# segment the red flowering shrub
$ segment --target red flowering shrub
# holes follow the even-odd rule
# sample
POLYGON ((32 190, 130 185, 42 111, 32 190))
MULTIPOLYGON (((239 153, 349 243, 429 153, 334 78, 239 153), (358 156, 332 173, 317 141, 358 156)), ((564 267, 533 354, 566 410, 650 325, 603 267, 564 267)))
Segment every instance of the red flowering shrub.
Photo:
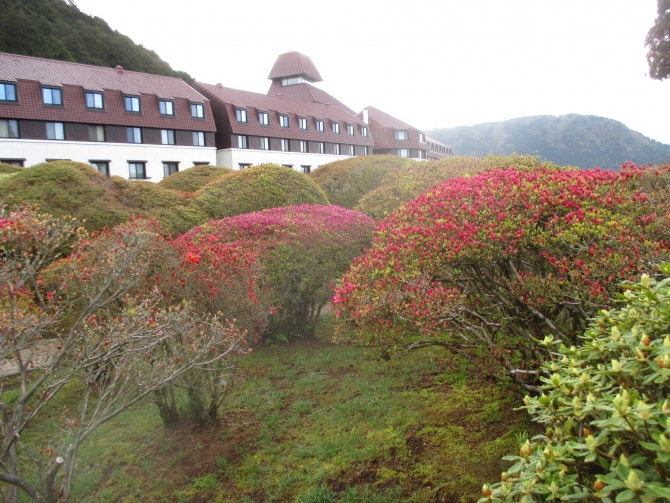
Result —
POLYGON ((201 246, 211 240, 215 243, 227 243, 239 249, 257 253, 265 269, 265 280, 272 289, 272 306, 277 311, 270 321, 269 334, 285 336, 312 333, 321 310, 330 297, 329 284, 339 278, 351 261, 370 244, 374 223, 370 218, 358 212, 334 206, 304 205, 269 209, 210 222, 194 229, 182 238, 185 246, 201 246))
POLYGON ((372 247, 354 262, 336 291, 333 302, 358 329, 352 334, 342 330, 340 338, 385 347, 419 347, 435 343, 470 357, 480 356, 485 373, 501 376, 502 371, 520 380, 528 388, 537 391, 529 382, 547 354, 534 342, 549 336, 570 345, 598 310, 609 305, 621 281, 645 272, 653 273, 656 264, 670 257, 669 194, 665 184, 647 184, 648 178, 667 177, 670 167, 646 173, 631 166, 623 166, 622 173, 553 168, 491 170, 471 178, 453 178, 401 208, 379 225, 372 247))

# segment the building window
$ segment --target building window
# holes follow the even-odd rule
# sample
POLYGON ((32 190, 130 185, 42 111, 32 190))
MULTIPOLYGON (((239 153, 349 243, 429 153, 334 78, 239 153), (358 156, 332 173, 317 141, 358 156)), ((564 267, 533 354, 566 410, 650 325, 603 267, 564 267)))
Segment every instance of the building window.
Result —
POLYGON ((299 129, 304 130, 308 129, 307 128, 307 119, 303 117, 299 117, 298 121, 299 123, 299 129))
POLYGON ((349 125, 348 123, 347 127, 347 131, 348 135, 353 136, 354 136, 354 125, 349 125))
POLYGON ((141 128, 136 128, 128 127, 127 130, 127 142, 130 143, 142 143, 142 139, 141 128))
POLYGON ((340 145, 338 144, 334 144, 334 154, 336 155, 340 155, 340 145))
POLYGON ((194 118, 200 119, 204 119, 204 104, 192 103, 190 105, 191 113, 191 117, 194 118))
POLYGON ((350 145, 348 146, 349 154, 351 156, 355 155, 355 150, 354 145, 350 145))
POLYGON ((0 138, 19 138, 18 121, 16 120, 0 120, 0 138))
POLYGON ((97 171, 106 176, 110 176, 109 165, 109 161, 89 161, 90 163, 97 171))
POLYGON ((238 148, 243 149, 247 149, 248 147, 247 136, 243 136, 242 135, 238 136, 238 148))
POLYGON ((298 84, 303 83, 303 79, 300 77, 294 77, 292 78, 282 79, 282 86, 286 86, 298 84))
POLYGON ((363 146, 362 149, 363 154, 362 152, 363 157, 368 155, 368 148, 367 146, 363 146))
POLYGON ((24 167, 24 165, 25 159, 6 159, 0 158, 0 163, 3 164, 7 164, 18 167, 24 167))
POLYGON ((429 143, 430 151, 432 152, 434 151, 434 147, 432 143, 429 143))
POLYGON ((311 171, 311 166, 309 165, 301 165, 302 171, 305 174, 309 174, 311 171))
POLYGON ((193 132, 193 145, 196 146, 205 146, 205 133, 203 132, 193 132))
POLYGON ((300 152, 304 153, 308 152, 308 150, 307 141, 302 141, 301 139, 300 144, 300 152))
POLYGON ((409 135, 408 131, 402 130, 396 130, 395 133, 395 139, 398 140, 407 140, 409 139, 409 135))
POLYGON ((324 121, 322 120, 316 120, 316 130, 319 132, 324 132, 324 121))
POLYGON ((260 138, 261 146, 261 150, 269 150, 270 148, 269 143, 269 138, 260 138))
POLYGON ((338 122, 333 122, 332 125, 333 133, 338 134, 340 133, 340 126, 338 122))
POLYGON ((124 107, 126 112, 137 113, 141 113, 140 104, 140 98, 132 96, 124 96, 124 107))
POLYGON ((236 118, 237 122, 246 123, 247 121, 247 111, 243 109, 236 109, 236 118))
POLYGON ((286 115, 281 115, 279 116, 280 122, 280 126, 284 128, 288 128, 289 126, 289 117, 286 115))
POLYGON ((103 94, 98 92, 94 92, 87 91, 85 94, 86 103, 86 107, 90 109, 104 109, 103 100, 103 94))
POLYGON ((146 162, 129 162, 129 178, 132 180, 143 180, 147 179, 146 172, 146 162))
POLYGON ((423 133, 419 133, 419 141, 423 143, 425 143, 425 134, 423 133))
POLYGON ((174 145, 175 143, 175 131, 173 130, 161 130, 161 143, 164 145, 174 145))
POLYGON ((259 112, 258 117, 259 115, 259 122, 261 125, 268 126, 269 124, 269 116, 268 112, 259 112))
POLYGON ((160 99, 159 102, 159 112, 161 115, 174 116, 174 105, 173 101, 160 99))
POLYGON ((282 164, 282 166, 290 168, 293 168, 293 165, 291 164, 282 164))
POLYGON ((290 148, 288 139, 282 139, 280 140, 281 144, 281 150, 284 151, 289 151, 290 148))
POLYGON ((209 165, 211 163, 207 161, 194 161, 193 163, 194 167, 197 166, 205 165, 209 165))
POLYGON ((248 163, 238 163, 238 167, 240 170, 248 168, 252 165, 248 163))
POLYGON ((104 126, 100 125, 89 125, 88 130, 89 128, 89 141, 96 142, 105 142, 105 130, 104 126))
POLYGON ((164 176, 165 177, 167 177, 179 171, 179 163, 175 162, 163 162, 164 176))
POLYGON ((318 150, 320 154, 324 154, 325 152, 325 143, 321 142, 319 142, 318 145, 318 150))
POLYGON ((16 85, 8 83, 0 83, 0 101, 17 101, 16 94, 16 85))
POLYGON ((46 125, 47 139, 52 140, 64 140, 65 138, 64 131, 64 127, 63 123, 57 122, 47 122, 46 125))
POLYGON ((62 94, 62 90, 55 88, 46 88, 45 86, 42 90, 43 103, 47 105, 61 106, 63 105, 62 94))
POLYGON ((365 126, 361 126, 360 128, 361 132, 361 136, 363 137, 367 137, 368 135, 368 128, 365 126))
POLYGON ((409 149, 398 149, 398 154, 400 157, 409 158, 409 149))

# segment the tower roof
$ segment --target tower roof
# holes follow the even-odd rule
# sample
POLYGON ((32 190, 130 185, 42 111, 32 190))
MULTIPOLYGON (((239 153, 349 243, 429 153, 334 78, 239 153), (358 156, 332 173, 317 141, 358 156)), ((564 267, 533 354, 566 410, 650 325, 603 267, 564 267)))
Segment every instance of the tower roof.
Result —
POLYGON ((279 56, 276 61, 267 79, 273 80, 290 77, 301 77, 310 82, 319 82, 323 80, 321 76, 310 58, 296 51, 290 51, 279 56))

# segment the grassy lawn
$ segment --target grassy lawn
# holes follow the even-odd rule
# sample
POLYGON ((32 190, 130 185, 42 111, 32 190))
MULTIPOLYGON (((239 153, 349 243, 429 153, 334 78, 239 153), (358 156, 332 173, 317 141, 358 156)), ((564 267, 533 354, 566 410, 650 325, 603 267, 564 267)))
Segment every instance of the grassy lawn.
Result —
POLYGON ((158 501, 181 502, 439 502, 477 501, 482 483, 496 480, 504 467, 499 457, 516 449, 515 433, 529 427, 524 412, 512 411, 520 402, 519 397, 475 379, 466 367, 439 348, 414 352, 405 359, 387 362, 371 359, 363 349, 330 344, 330 317, 325 318, 316 338, 273 347, 261 347, 241 363, 240 376, 226 404, 221 425, 211 430, 198 430, 188 425, 175 429, 164 429, 154 405, 148 402, 104 425, 81 447, 73 497, 81 502, 137 502, 158 501))

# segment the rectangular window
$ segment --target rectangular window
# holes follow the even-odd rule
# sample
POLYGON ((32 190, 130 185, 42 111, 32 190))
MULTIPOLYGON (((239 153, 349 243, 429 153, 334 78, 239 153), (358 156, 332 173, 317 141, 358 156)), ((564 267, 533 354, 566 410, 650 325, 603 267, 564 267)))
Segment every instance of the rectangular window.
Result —
POLYGON ((147 179, 145 162, 129 162, 129 178, 132 180, 142 180, 147 179))
POLYGON ((423 133, 419 133, 419 141, 423 143, 425 143, 425 134, 423 133))
POLYGON ((175 143, 175 131, 173 130, 161 130, 161 143, 164 145, 174 145, 175 143))
POLYGON ((246 123, 247 121, 247 111, 243 109, 236 109, 236 118, 237 122, 246 123))
POLYGON ((307 142, 305 141, 300 141, 300 152, 304 153, 308 152, 307 142))
POLYGON ((291 164, 283 164, 282 166, 286 167, 293 168, 293 165, 291 164))
POLYGON ((304 130, 308 129, 307 128, 307 119, 303 117, 301 117, 298 119, 299 123, 299 129, 304 130))
POLYGON ((61 89, 51 88, 46 88, 42 88, 43 104, 49 105, 62 106, 63 103, 62 98, 62 93, 61 89))
POLYGON ((199 119, 204 118, 204 105, 202 104, 195 103, 191 103, 190 107, 191 111, 191 117, 193 118, 197 118, 199 119))
POLYGON ((89 125, 89 141, 96 142, 105 142, 105 130, 104 126, 100 125, 89 125))
POLYGON ((163 99, 159 100, 159 112, 161 115, 174 116, 174 105, 173 101, 169 100, 161 100, 163 99))
POLYGON ((338 134, 340 133, 340 126, 338 122, 333 122, 332 125, 333 133, 338 134))
POLYGON ((109 161, 89 161, 90 163, 97 171, 106 176, 110 176, 109 165, 109 161))
POLYGON ((311 171, 311 166, 309 165, 301 165, 302 171, 305 174, 309 174, 311 171))
POLYGON ((368 155, 368 148, 369 147, 365 146, 363 147, 362 148, 363 154, 361 155, 366 156, 368 155))
POLYGON ((179 171, 179 164, 176 162, 163 162, 164 176, 165 177, 167 177, 179 171))
POLYGON ((368 128, 366 126, 362 126, 360 127, 361 131, 361 136, 363 137, 367 137, 368 135, 368 128))
POLYGON ((248 168, 252 165, 248 163, 238 163, 238 167, 240 170, 248 168))
POLYGON ((46 125, 47 139, 52 140, 64 140, 65 138, 64 131, 64 127, 63 123, 57 122, 47 122, 46 125))
POLYGON ((409 135, 408 131, 398 130, 396 130, 395 133, 395 139, 398 140, 407 140, 409 139, 409 135))
POLYGON ((205 146, 205 133, 203 132, 193 132, 193 145, 196 146, 205 146))
POLYGON ((243 149, 248 149, 247 136, 240 136, 242 135, 238 136, 238 148, 243 149))
POLYGON ((259 122, 261 125, 268 126, 269 124, 269 116, 268 112, 259 112, 258 117, 259 115, 259 122))
POLYGON ((103 94, 98 92, 93 92, 87 91, 85 93, 86 103, 86 107, 92 109, 104 109, 103 102, 103 94))
POLYGON ((324 154, 325 152, 325 143, 321 142, 319 142, 318 145, 318 149, 320 154, 324 154))
POLYGON ((130 143, 142 143, 142 139, 141 128, 136 128, 128 127, 127 130, 127 142, 130 143))
POLYGON ((281 115, 279 116, 280 120, 280 126, 284 128, 288 128, 289 126, 289 117, 286 115, 281 115))
POLYGON ((324 121, 322 120, 316 120, 316 130, 319 132, 324 132, 324 121))
POLYGON ((287 139, 282 139, 280 140, 281 144, 281 150, 284 151, 289 151, 289 140, 287 139))
POLYGON ((124 98, 124 107, 126 112, 136 113, 140 113, 141 109, 140 108, 140 97, 126 96, 124 98))
POLYGON ((17 101, 16 94, 16 85, 8 83, 0 83, 0 101, 17 101))
POLYGON ((0 120, 0 138, 19 138, 18 121, 16 120, 0 120))
POLYGON ((409 158, 409 149, 398 149, 398 154, 400 157, 409 158))
POLYGON ((340 145, 338 144, 334 144, 334 154, 336 155, 340 155, 340 145))
POLYGON ((355 150, 354 145, 350 145, 348 146, 349 154, 351 156, 355 155, 355 150))
POLYGON ((25 159, 6 159, 0 158, 0 163, 5 164, 7 164, 18 167, 24 167, 24 165, 25 159))
POLYGON ((349 125, 348 123, 347 127, 347 131, 348 135, 353 136, 354 136, 354 125, 349 125))
POLYGON ((269 144, 269 138, 262 138, 260 139, 261 145, 261 150, 268 150, 270 149, 269 144))

